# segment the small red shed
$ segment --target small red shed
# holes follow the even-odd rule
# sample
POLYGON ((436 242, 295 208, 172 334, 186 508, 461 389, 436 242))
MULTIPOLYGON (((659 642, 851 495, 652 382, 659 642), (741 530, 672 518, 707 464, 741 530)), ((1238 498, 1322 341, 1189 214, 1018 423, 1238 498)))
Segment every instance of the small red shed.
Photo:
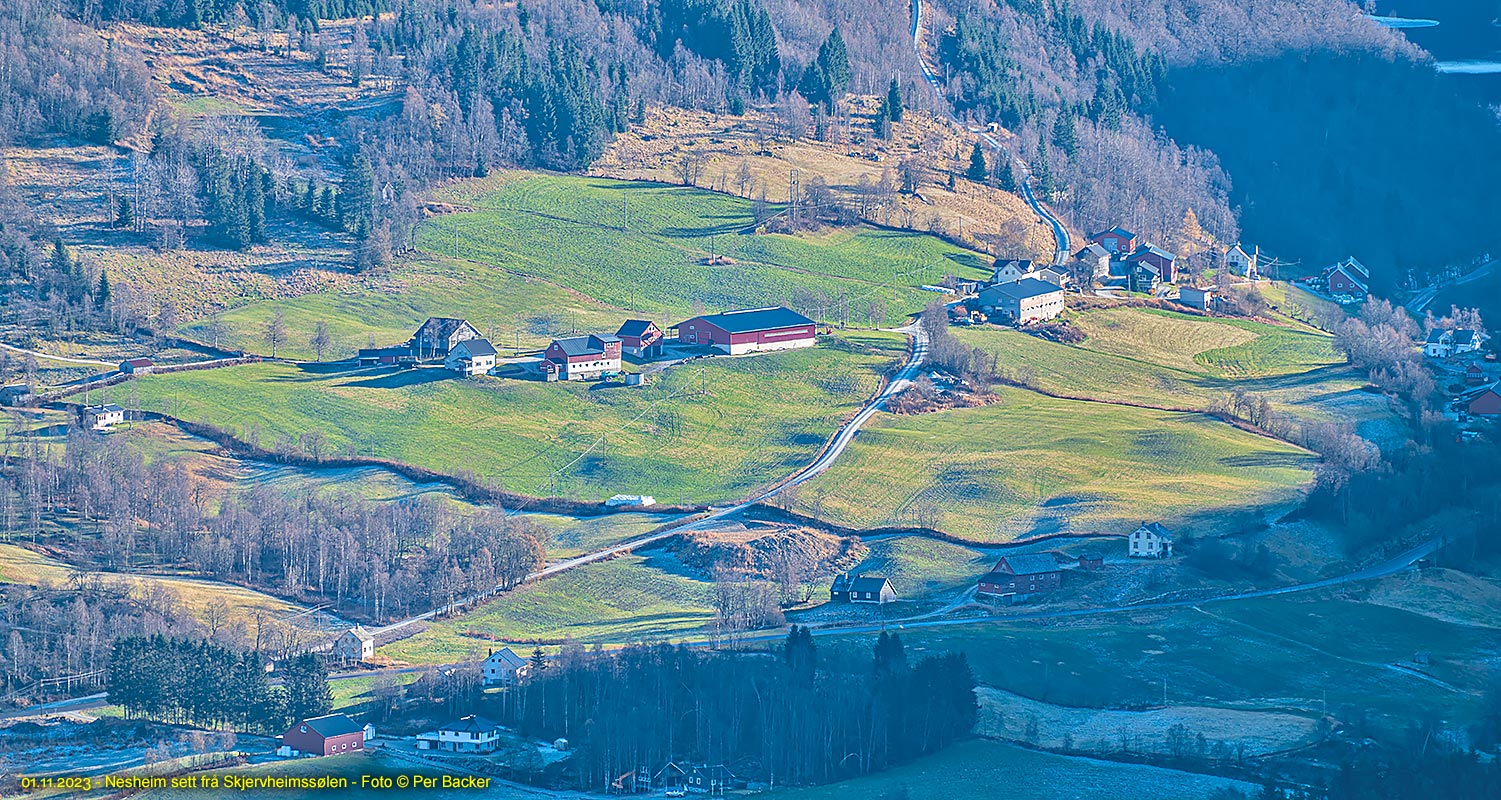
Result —
POLYGON ((1501 415, 1501 392, 1499 394, 1495 385, 1471 397, 1468 406, 1468 413, 1473 416, 1490 416, 1501 415))
POLYGON ((282 744, 302 755, 323 756, 352 752, 363 752, 364 728, 344 714, 331 714, 304 720, 295 724, 281 736, 282 744))

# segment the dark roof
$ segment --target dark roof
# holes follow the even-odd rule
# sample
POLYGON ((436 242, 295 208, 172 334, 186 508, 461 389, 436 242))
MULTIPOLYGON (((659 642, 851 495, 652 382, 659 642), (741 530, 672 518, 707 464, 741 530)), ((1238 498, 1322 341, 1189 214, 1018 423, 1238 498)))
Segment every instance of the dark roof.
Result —
POLYGON ((554 342, 563 350, 566 356, 573 356, 602 354, 606 343, 621 341, 617 336, 609 335, 591 335, 559 339, 554 342))
POLYGON ((136 358, 128 359, 122 363, 132 367, 153 366, 153 361, 148 358, 142 357, 140 358, 136 358))
POLYGON ((1015 300, 1020 301, 1047 294, 1062 291, 1060 286, 1034 278, 1028 277, 1016 281, 994 285, 986 291, 995 292, 1015 300))
POLYGON ((1021 272, 1032 272, 1033 261, 1029 259, 997 259, 993 265, 995 270, 1000 270, 1003 266, 1010 265, 1016 265, 1021 268, 1021 272))
POLYGON ((1426 340, 1426 344, 1441 344, 1448 331, 1441 328, 1436 328, 1430 332, 1426 340))
POLYGON ((784 307, 772 307, 724 312, 719 314, 700 316, 694 318, 715 326, 729 333, 744 333, 807 325, 813 325, 814 321, 799 313, 784 307))
POLYGON ((314 732, 325 738, 349 734, 363 731, 363 727, 344 714, 337 713, 304 720, 299 725, 305 725, 314 732))
POLYGON ((526 660, 517 655, 509 648, 503 648, 489 655, 485 661, 500 664, 504 664, 514 669, 520 668, 526 664, 526 660))
POLYGON ((861 575, 853 578, 849 583, 849 591, 854 592, 868 592, 874 594, 879 594, 889 583, 889 579, 882 576, 867 576, 861 575))
POLYGON ((1484 369, 1477 364, 1471 363, 1466 367, 1466 372, 1471 373, 1483 373, 1484 369))
POLYGON ((1155 522, 1143 523, 1137 531, 1144 530, 1154 534, 1167 541, 1172 541, 1172 535, 1161 523, 1155 522))
POLYGON ((1135 234, 1119 226, 1116 226, 1109 229, 1092 234, 1088 238, 1092 240, 1097 239, 1107 234, 1114 234, 1121 237, 1128 238, 1135 238, 1135 234))
POLYGON ((432 326, 437 338, 446 338, 462 326, 467 324, 467 320, 460 318, 451 318, 433 317, 426 320, 418 329, 418 333, 432 326))
POLYGON ((1176 256, 1150 243, 1146 243, 1138 246, 1128 258, 1128 260, 1137 260, 1142 258, 1149 254, 1153 254, 1158 256, 1171 262, 1176 261, 1176 256))
POLYGON ((1058 563, 1050 554, 1023 554, 1004 556, 996 566, 995 572, 1008 573, 1000 567, 1002 562, 1009 568, 1009 574, 1022 575, 1042 574, 1059 571, 1058 563))
POLYGON ((456 732, 493 732, 498 730, 502 727, 493 721, 476 715, 468 715, 457 720, 446 724, 440 727, 439 731, 456 732))
POLYGON ((1454 329, 1454 335, 1453 342, 1455 346, 1466 346, 1471 344, 1475 338, 1475 331, 1470 329, 1454 329))
POLYGON ((462 347, 466 349, 472 356, 492 356, 497 354, 497 352, 491 343, 485 339, 482 338, 478 339, 470 339, 459 343, 455 348, 462 347))
POLYGON ((96 407, 90 407, 88 410, 94 413, 113 412, 119 412, 123 411, 123 408, 115 404, 111 403, 109 404, 102 404, 96 407))
POLYGON ((616 333, 616 337, 638 337, 644 335, 647 331, 649 326, 653 325, 652 321, 635 319, 631 319, 624 322, 616 333))

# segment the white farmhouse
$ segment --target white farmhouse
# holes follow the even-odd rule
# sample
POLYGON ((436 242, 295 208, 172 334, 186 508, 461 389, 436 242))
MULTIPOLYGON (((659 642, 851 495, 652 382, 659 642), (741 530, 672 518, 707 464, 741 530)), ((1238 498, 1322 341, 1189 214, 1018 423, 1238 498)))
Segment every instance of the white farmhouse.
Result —
POLYGON ((1173 547, 1173 538, 1169 531, 1158 522, 1149 523, 1145 522, 1128 537, 1128 555, 1132 557, 1145 558, 1161 558, 1171 556, 1173 547))
POLYGON ((531 666, 529 661, 517 655, 508 648, 503 648, 490 654, 482 664, 482 681, 485 686, 512 685, 525 679, 529 673, 531 666))
POLYGON ((462 340, 450 349, 444 362, 446 368, 468 377, 487 374, 495 367, 497 352, 491 343, 483 338, 462 340))

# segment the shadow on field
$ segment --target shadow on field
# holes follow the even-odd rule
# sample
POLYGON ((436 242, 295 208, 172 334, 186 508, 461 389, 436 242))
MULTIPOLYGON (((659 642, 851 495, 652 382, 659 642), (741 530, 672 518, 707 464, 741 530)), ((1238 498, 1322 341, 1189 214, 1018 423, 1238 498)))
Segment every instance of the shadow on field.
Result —
POLYGON ((393 389, 421 385, 450 379, 453 374, 444 369, 429 368, 427 369, 405 369, 363 380, 347 382, 345 386, 364 388, 393 389))
POLYGON ((719 224, 691 227, 670 227, 664 228, 660 231, 661 235, 672 238, 699 238, 714 235, 728 235, 738 233, 746 229, 753 220, 743 215, 718 214, 710 218, 726 221, 719 224))

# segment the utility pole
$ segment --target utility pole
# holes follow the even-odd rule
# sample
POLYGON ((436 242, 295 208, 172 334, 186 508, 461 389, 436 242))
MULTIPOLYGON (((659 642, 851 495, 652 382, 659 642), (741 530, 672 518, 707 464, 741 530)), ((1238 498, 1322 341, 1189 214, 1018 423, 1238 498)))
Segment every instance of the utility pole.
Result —
POLYGON ((795 168, 790 169, 789 188, 789 200, 791 208, 792 229, 796 230, 798 219, 798 205, 800 193, 800 180, 799 171, 795 168))

